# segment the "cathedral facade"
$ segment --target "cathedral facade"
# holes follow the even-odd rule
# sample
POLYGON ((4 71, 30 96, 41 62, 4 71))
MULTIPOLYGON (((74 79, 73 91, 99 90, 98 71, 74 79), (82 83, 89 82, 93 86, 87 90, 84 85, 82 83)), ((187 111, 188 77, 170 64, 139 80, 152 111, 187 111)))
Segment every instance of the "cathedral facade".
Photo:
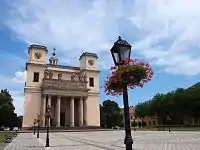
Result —
POLYGON ((79 67, 65 66, 59 65, 58 62, 55 51, 53 52, 51 58, 50 56, 48 64, 47 62, 47 54, 48 52, 47 47, 39 45, 30 45, 28 52, 29 54, 29 59, 26 64, 27 76, 24 91, 25 96, 24 107, 23 128, 28 128, 33 126, 34 119, 38 119, 39 116, 40 126, 46 126, 47 123, 45 115, 47 110, 48 105, 51 109, 50 126, 61 127, 70 126, 68 127, 81 126, 100 126, 100 110, 99 105, 100 101, 99 78, 98 62, 97 61, 98 58, 96 54, 86 52, 81 55, 79 59, 80 65, 79 67))

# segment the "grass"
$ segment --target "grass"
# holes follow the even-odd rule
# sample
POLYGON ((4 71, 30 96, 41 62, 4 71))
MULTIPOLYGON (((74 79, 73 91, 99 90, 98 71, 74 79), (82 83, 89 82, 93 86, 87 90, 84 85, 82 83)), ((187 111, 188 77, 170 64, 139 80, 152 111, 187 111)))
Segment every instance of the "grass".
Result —
MULTIPOLYGON (((170 127, 171 131, 199 131, 200 133, 200 127, 171 127, 171 129, 170 127)), ((156 127, 151 127, 153 128, 137 128, 138 131, 167 131, 170 129, 167 127, 158 127, 160 128, 156 127)))
POLYGON ((2 143, 5 138, 5 135, 12 135, 14 133, 10 132, 0 132, 0 143, 2 143))

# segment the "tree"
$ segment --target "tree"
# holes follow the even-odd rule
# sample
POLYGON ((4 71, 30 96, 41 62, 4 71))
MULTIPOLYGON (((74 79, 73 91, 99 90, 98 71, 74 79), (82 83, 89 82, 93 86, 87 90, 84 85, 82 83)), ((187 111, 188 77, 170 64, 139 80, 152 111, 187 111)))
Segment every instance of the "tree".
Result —
POLYGON ((162 125, 167 123, 166 116, 170 116, 172 125, 173 124, 185 124, 190 125, 192 119, 200 119, 200 93, 199 95, 200 89, 200 83, 198 83, 193 86, 187 89, 179 88, 173 91, 171 91, 165 94, 161 94, 159 93, 155 95, 152 99, 146 102, 137 104, 136 106, 135 113, 137 117, 154 116, 156 116, 155 115, 159 117, 159 121, 162 125))
POLYGON ((0 120, 0 126, 6 126, 13 127, 15 124, 17 116, 18 115, 14 113, 15 108, 13 104, 13 100, 7 89, 3 89, 5 90, 1 90, 0 97, 0 117, 1 115, 0 120))
POLYGON ((105 100, 102 105, 102 107, 100 104, 101 124, 104 127, 110 128, 114 126, 120 126, 122 124, 123 120, 123 118, 121 114, 120 109, 118 105, 115 101, 107 100, 105 100))
POLYGON ((23 116, 18 116, 18 127, 22 128, 20 127, 22 127, 23 116))

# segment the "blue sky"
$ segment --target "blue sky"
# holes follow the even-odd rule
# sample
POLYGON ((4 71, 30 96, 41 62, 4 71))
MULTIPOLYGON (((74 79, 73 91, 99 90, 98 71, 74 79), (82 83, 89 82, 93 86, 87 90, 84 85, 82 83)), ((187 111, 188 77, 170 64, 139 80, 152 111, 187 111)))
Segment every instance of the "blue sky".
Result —
MULTIPOLYGON (((55 47, 59 58, 59 64, 66 65, 78 66, 78 58, 82 52, 92 52, 97 53, 99 57, 100 79, 101 86, 105 78, 110 73, 109 69, 113 64, 109 50, 119 35, 128 41, 132 46, 132 53, 131 57, 147 62, 151 65, 155 73, 151 82, 147 83, 144 87, 129 91, 129 97, 130 105, 134 105, 139 102, 149 100, 158 92, 164 93, 179 87, 186 88, 194 84, 199 81, 200 66, 199 68, 200 60, 200 3, 198 0, 134 0, 70 0, 52 0, 47 2, 43 0, 0 0, 0 56, 1 64, 0 77, 0 89, 8 88, 13 97, 17 114, 23 114, 23 108, 24 98, 23 91, 26 74, 25 69, 25 63, 28 58, 28 46, 34 43, 48 46, 49 52, 55 47)), ((101 102, 106 99, 116 100, 123 107, 122 97, 116 97, 106 96, 101 88, 101 102)))

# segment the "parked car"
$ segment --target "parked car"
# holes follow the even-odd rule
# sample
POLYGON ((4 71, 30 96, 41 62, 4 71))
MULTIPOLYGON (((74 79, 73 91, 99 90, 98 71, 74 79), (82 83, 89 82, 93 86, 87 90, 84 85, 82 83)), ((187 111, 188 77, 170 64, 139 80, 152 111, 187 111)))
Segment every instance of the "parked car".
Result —
POLYGON ((121 128, 118 126, 113 126, 112 129, 116 129, 117 130, 121 128))
POLYGON ((14 127, 13 130, 14 131, 18 131, 20 129, 18 127, 14 127))
POLYGON ((4 130, 5 131, 9 131, 11 129, 9 127, 5 127, 4 130))

